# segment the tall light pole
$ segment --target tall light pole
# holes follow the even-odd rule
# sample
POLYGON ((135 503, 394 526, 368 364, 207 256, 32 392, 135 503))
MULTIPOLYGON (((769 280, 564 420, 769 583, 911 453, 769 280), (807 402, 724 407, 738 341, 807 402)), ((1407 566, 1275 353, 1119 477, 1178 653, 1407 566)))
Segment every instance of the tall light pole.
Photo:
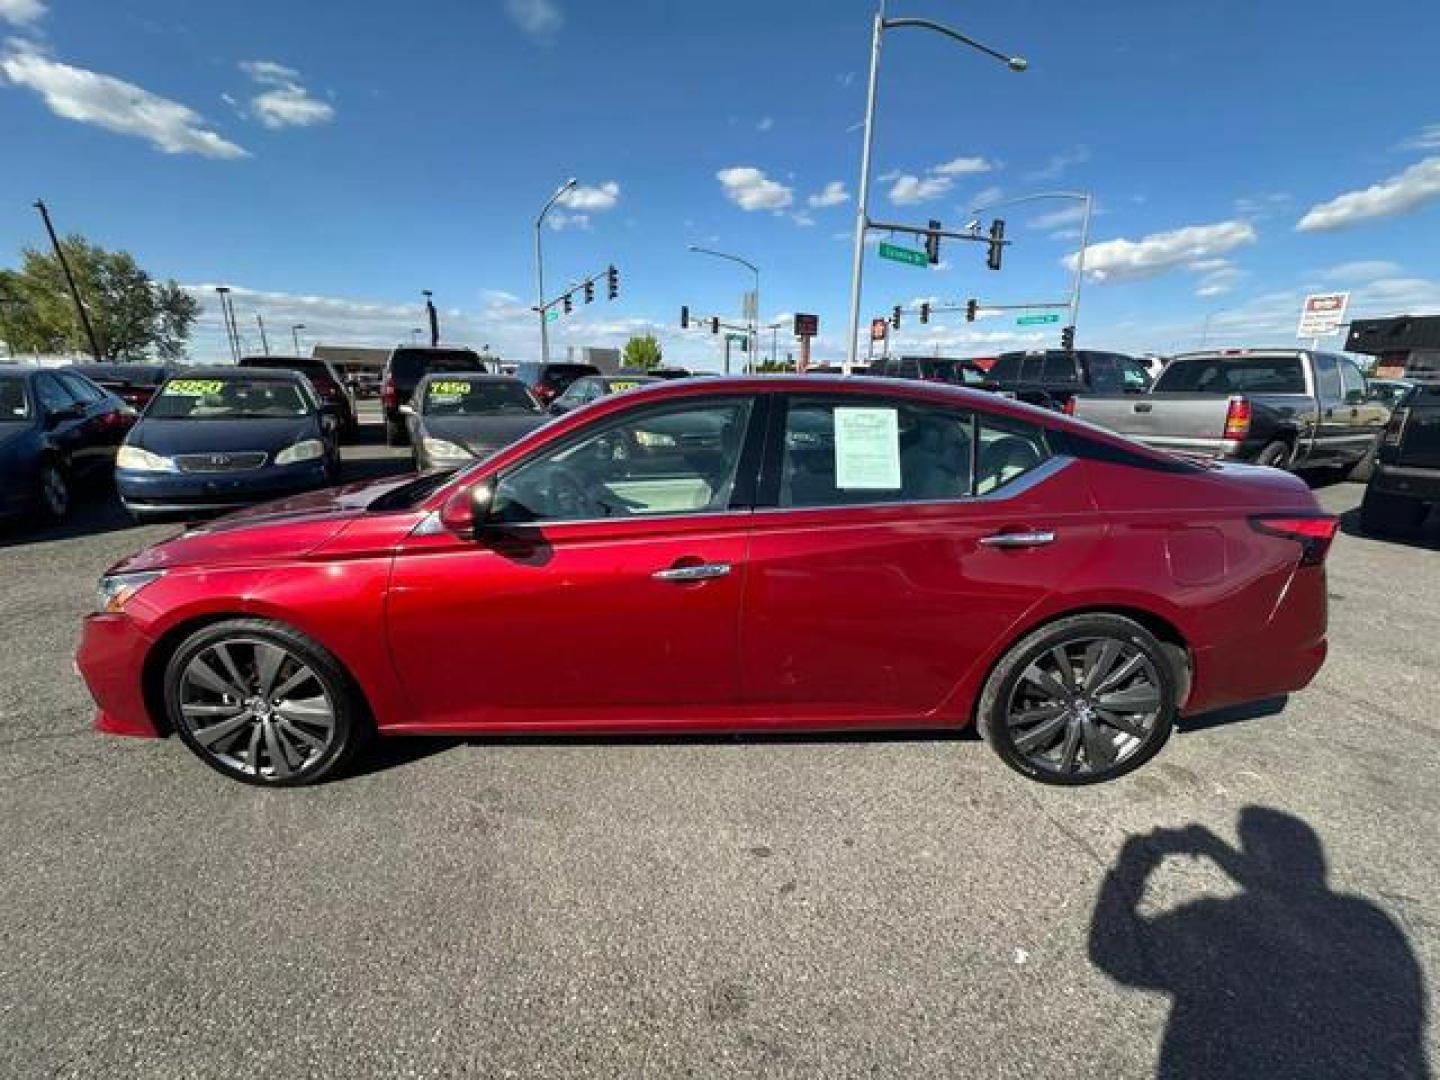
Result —
POLYGON ((914 28, 931 30, 953 39, 1006 64, 1012 71, 1023 72, 1029 64, 1023 57, 1006 55, 941 24, 929 20, 913 18, 886 19, 884 4, 883 0, 873 20, 872 42, 854 236, 848 338, 844 374, 848 375, 856 362, 859 330, 864 244, 869 223, 868 205, 875 108, 881 46, 884 30, 914 28))
POLYGON ((536 308, 540 322, 541 352, 541 362, 549 362, 547 313, 544 308, 545 298, 543 264, 542 231, 544 220, 553 205, 577 185, 577 178, 571 177, 557 189, 543 207, 535 222, 535 261, 537 288, 536 308))
POLYGON ((749 321, 750 350, 751 364, 755 363, 758 350, 758 321, 760 309, 760 270, 755 264, 739 256, 690 244, 687 249, 692 253, 697 253, 731 261, 748 268, 754 275, 753 316, 749 321))
POLYGON ((301 356, 301 348, 299 336, 299 331, 307 329, 306 324, 301 323, 292 325, 292 338, 296 356, 301 356))
POLYGON ((35 200, 34 207, 39 211, 56 256, 68 285, 76 310, 79 321, 86 335, 95 362, 102 362, 103 356, 97 336, 81 297, 71 268, 56 233, 47 207, 43 200, 35 200))
POLYGON ((233 362, 238 364, 240 357, 240 351, 238 337, 238 328, 235 324, 233 310, 230 305, 229 295, 231 290, 226 286, 217 286, 215 290, 220 299, 222 310, 222 317, 233 362))
POLYGON ((971 209, 972 216, 989 209, 1047 199, 1069 199, 1083 202, 1083 213, 1080 242, 1072 282, 1069 315, 1069 325, 1073 333, 1077 323, 1086 252, 1089 238, 1093 208, 1093 196, 1090 192, 1046 191, 1002 200, 971 209))
POLYGON ((270 350, 263 320, 263 314, 256 312, 256 318, 262 345, 262 350, 266 356, 270 356, 270 350))

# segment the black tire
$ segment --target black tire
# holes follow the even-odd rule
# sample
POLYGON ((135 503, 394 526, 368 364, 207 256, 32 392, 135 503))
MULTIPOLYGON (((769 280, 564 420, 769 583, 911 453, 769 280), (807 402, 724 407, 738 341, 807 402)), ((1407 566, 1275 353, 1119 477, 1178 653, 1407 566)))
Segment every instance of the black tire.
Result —
POLYGON ((1255 458, 1254 464, 1284 469, 1288 469, 1291 456, 1291 447, 1283 441, 1277 440, 1266 445, 1255 458))
POLYGON ((1342 479, 1353 482, 1367 482, 1371 477, 1379 443, 1378 439, 1367 448, 1366 453, 1357 461, 1351 465, 1342 469, 1342 479))
POLYGON ((1404 496, 1377 490, 1372 486, 1367 488, 1360 509, 1361 527, 1366 534, 1374 536, 1384 536, 1416 530, 1424 521, 1429 509, 1425 503, 1404 496))
MULTIPOLYGON (((168 660, 164 680, 164 701, 170 725, 192 752, 214 770, 243 783, 267 787, 296 787, 318 783, 341 774, 371 734, 371 721, 362 696, 341 664, 322 646, 299 631, 268 619, 234 619, 207 625, 186 638, 168 660), (208 705, 185 700, 191 689, 204 686, 186 678, 197 658, 208 664, 219 645, 233 662, 210 668, 226 683, 235 683, 228 670, 240 675, 245 684, 236 687, 243 693, 255 688, 261 677, 258 645, 282 651, 295 665, 281 661, 272 674, 272 689, 289 672, 292 680, 304 666, 321 690, 332 721, 328 731, 316 725, 315 695, 289 703, 293 713, 281 705, 262 718, 250 715, 255 707, 238 696, 214 695, 221 700, 208 705), (229 707, 232 697, 236 712, 207 724, 186 715, 185 707, 215 711, 229 707), (213 736, 212 731, 235 723, 235 738, 213 736), (305 754, 297 767, 287 755, 297 748, 305 754), (290 725, 284 731, 300 733, 280 735, 281 725, 290 725), (276 750, 285 763, 276 767, 276 750), (242 757, 240 743, 248 744, 242 757), (274 733, 264 730, 273 723, 274 733)), ((298 687, 311 686, 307 678, 298 687)))
POLYGON ((36 504, 43 519, 54 524, 62 523, 69 514, 74 499, 69 476, 59 461, 49 457, 41 462, 37 476, 37 489, 36 504))
POLYGON ((976 717, 980 733, 1004 763, 1028 778, 1047 784, 1069 786, 1106 782, 1137 769, 1157 754, 1170 737, 1178 707, 1180 682, 1171 657, 1161 642, 1137 622, 1118 615, 1096 613, 1068 617, 1039 628, 1013 645, 996 665, 982 691, 976 717), (1057 706, 1048 705, 1012 715, 1012 706, 1038 684, 1026 677, 1034 665, 1083 646, 1079 676, 1084 677, 1092 645, 1113 641, 1120 650, 1108 671, 1119 675, 1135 656, 1142 657, 1134 674, 1105 692, 1105 671, 1092 687, 1077 683, 1073 666, 1065 690, 1075 690, 1058 710, 1018 735, 1014 717, 1045 714, 1057 706), (1101 709, 1098 703, 1152 690, 1156 701, 1152 715, 1140 721, 1119 714, 1112 705, 1101 709), (1060 754, 1060 761, 1049 762, 1038 745, 1023 749, 1016 741, 1037 736, 1045 726, 1059 723, 1053 731, 1054 744, 1042 744, 1060 754), (1096 750, 1117 755, 1111 761, 1091 762, 1091 737, 1096 750), (1112 726, 1106 717, 1134 726, 1128 729, 1112 726), (1062 766, 1067 746, 1074 767, 1062 766))

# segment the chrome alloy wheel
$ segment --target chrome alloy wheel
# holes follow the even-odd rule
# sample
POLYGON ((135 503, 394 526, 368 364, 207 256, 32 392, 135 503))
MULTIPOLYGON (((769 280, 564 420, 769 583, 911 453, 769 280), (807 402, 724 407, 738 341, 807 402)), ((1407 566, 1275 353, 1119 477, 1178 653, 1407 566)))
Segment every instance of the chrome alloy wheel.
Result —
POLYGON ((336 732, 335 705, 324 683, 309 665, 280 645, 262 639, 236 637, 205 646, 188 661, 178 684, 180 714, 190 736, 201 751, 226 767, 262 781, 288 780, 316 766, 331 748, 336 732))

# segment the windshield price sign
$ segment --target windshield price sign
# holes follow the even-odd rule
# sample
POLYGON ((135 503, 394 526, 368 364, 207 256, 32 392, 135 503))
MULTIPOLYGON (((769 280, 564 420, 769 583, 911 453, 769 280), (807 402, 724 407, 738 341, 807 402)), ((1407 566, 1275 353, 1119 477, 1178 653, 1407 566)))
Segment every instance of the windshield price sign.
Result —
POLYGON ((1344 322, 1349 296, 1348 292, 1312 294, 1305 297, 1297 332, 1298 338, 1311 338, 1331 335, 1339 331, 1344 322))

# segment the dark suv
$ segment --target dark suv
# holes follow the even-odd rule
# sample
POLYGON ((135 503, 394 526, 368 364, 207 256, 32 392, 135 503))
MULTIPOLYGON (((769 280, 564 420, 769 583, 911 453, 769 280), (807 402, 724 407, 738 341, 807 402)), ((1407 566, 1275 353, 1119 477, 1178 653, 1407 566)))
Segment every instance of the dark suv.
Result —
POLYGON ((1147 393, 1152 381, 1146 367, 1139 361, 1127 355, 1093 350, 1044 350, 1002 354, 988 371, 988 386, 1025 402, 1067 412, 1074 397, 1087 394, 1110 395, 1147 393))
POLYGON ((306 376, 318 394, 325 409, 337 419, 341 439, 352 439, 358 431, 358 419, 355 404, 343 378, 328 359, 313 357, 289 357, 269 355, 243 356, 239 362, 240 367, 295 371, 306 376))
POLYGON ((985 372, 972 362, 967 360, 938 357, 897 357, 877 359, 870 365, 868 374, 881 377, 922 380, 965 386, 981 386, 988 380, 985 372))
POLYGON ((516 375, 525 383, 546 408, 574 382, 582 377, 602 374, 596 366, 586 363, 554 362, 547 363, 525 362, 517 365, 516 375))
POLYGON ((1361 508, 1361 523, 1366 532, 1377 535, 1408 531, 1423 526, 1430 509, 1440 503, 1440 381, 1415 384, 1397 404, 1383 433, 1361 508))
POLYGON ((485 372, 488 368, 476 352, 467 348, 438 346, 434 347, 403 346, 393 350, 385 365, 381 383, 381 396, 387 445, 398 446, 408 443, 408 428, 400 407, 409 402, 417 385, 425 375, 440 372, 485 372))

